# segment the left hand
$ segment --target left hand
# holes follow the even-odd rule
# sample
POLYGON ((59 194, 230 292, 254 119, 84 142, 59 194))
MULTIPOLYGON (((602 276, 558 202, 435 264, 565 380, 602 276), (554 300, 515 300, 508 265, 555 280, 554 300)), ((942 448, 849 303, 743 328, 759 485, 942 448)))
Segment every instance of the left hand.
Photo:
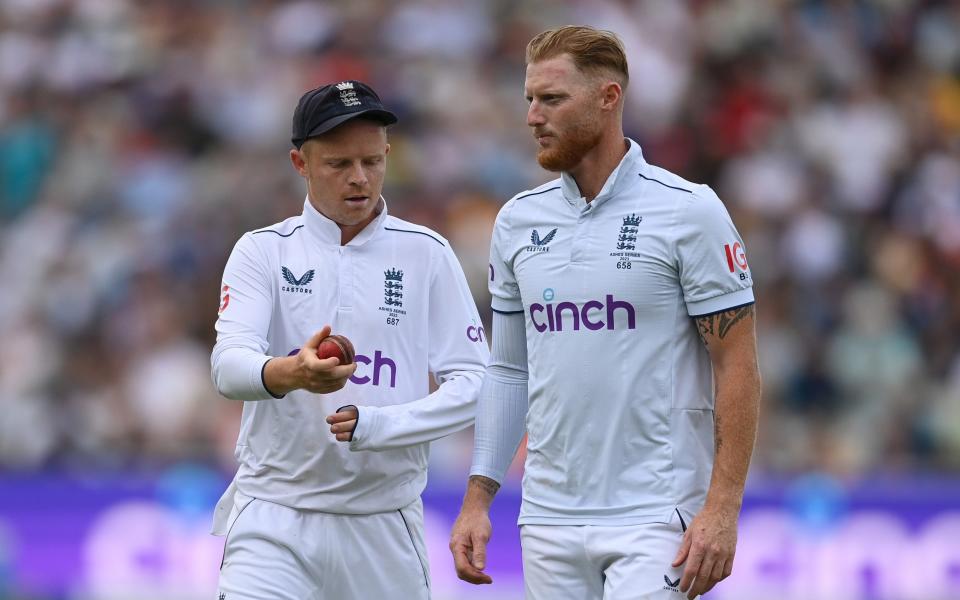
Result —
POLYGON ((706 507, 693 519, 684 535, 680 550, 672 564, 674 568, 686 563, 679 585, 680 590, 687 593, 687 598, 691 600, 709 591, 719 582, 731 575, 736 550, 738 511, 706 507))
POLYGON ((350 405, 342 408, 337 412, 328 416, 325 421, 332 426, 330 428, 331 433, 335 435, 337 441, 346 442, 351 441, 358 421, 359 412, 355 406, 350 405))

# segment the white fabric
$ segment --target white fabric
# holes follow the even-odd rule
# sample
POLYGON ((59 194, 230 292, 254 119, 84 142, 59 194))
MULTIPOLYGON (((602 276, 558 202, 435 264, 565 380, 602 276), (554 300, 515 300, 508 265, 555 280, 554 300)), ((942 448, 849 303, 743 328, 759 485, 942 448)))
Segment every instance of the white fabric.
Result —
POLYGON ((673 568, 671 564, 681 546, 683 530, 679 517, 675 512, 670 522, 627 526, 522 525, 520 530, 526 594, 526 600, 676 600, 687 597, 676 588, 684 567, 673 568))
POLYGON ((489 349, 478 331, 481 322, 461 268, 447 241, 429 229, 388 216, 385 202, 378 217, 345 246, 340 245, 340 229, 305 201, 303 214, 262 230, 247 233, 238 241, 225 268, 216 343, 211 357, 213 377, 222 394, 245 401, 236 455, 240 464, 234 484, 220 500, 213 529, 222 535, 233 502, 231 491, 294 508, 351 514, 388 512, 415 501, 425 485, 429 441, 471 425, 489 349), (354 343, 359 368, 344 389, 322 396, 298 389, 277 400, 264 387, 261 371, 269 357, 292 354, 327 323, 354 343), (335 441, 324 418, 348 403, 359 407, 359 421, 351 444, 335 441), (440 383, 439 389, 429 396, 429 373, 440 383))
POLYGON ((422 505, 419 499, 402 509, 371 515, 341 515, 311 511, 302 511, 239 494, 234 495, 235 505, 230 519, 219 583, 218 596, 230 600, 367 600, 372 598, 412 600, 429 599, 429 575, 423 531, 422 505))
MULTIPOLYGON (((704 502, 713 460, 713 385, 711 363, 691 317, 753 303, 752 284, 742 241, 722 203, 709 187, 694 184, 645 162, 638 145, 632 142, 626 155, 592 203, 586 203, 569 174, 510 200, 498 214, 491 246, 492 309, 503 312, 524 311, 529 373, 528 438, 520 524, 630 525, 664 520, 677 508, 694 515, 704 502)), ((501 447, 475 459, 478 464, 490 465, 501 447)))
POLYGON ((501 483, 523 437, 528 406, 527 380, 528 376, 524 319, 521 313, 505 314, 494 312, 493 318, 492 352, 478 402, 475 426, 474 459, 470 474, 484 476, 501 483))

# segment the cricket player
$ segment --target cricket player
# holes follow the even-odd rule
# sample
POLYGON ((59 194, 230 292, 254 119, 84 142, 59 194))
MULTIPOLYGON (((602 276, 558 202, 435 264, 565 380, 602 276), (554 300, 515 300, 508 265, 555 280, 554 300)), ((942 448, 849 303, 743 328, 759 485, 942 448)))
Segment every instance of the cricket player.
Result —
POLYGON ((491 534, 488 509, 525 431, 528 436, 519 520, 527 598, 537 600, 604 600, 696 598, 731 573, 745 479, 755 439, 760 388, 756 351, 752 281, 742 242, 722 202, 710 188, 690 182, 646 162, 637 143, 623 137, 622 114, 629 73, 623 48, 615 35, 587 27, 564 27, 539 34, 527 46, 526 96, 529 103, 527 121, 538 144, 538 163, 561 177, 511 199, 499 213, 492 236, 489 280, 494 313, 491 358, 479 400, 473 468, 450 545, 459 577, 473 583, 490 583, 485 567, 486 544, 491 534))
POLYGON ((356 80, 314 88, 302 96, 293 116, 291 163, 306 181, 307 193, 302 214, 241 236, 224 271, 212 375, 221 395, 245 402, 236 453, 240 468, 215 510, 213 533, 227 536, 218 590, 220 600, 311 600, 428 599, 430 594, 420 495, 425 485, 429 442, 471 425, 489 349, 463 272, 448 242, 430 229, 390 216, 381 193, 389 148, 386 127, 398 120, 370 87, 356 80), (353 365, 316 357, 319 343, 333 331, 349 338, 357 351, 353 365), (429 394, 429 373, 440 386, 429 394))

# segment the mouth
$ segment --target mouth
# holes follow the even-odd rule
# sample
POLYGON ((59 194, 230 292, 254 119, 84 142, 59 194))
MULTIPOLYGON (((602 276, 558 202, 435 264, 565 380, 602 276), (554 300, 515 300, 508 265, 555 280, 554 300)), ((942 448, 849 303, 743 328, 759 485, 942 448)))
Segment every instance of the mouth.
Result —
POLYGON ((540 146, 544 146, 550 143, 551 138, 555 137, 551 134, 543 133, 535 133, 534 136, 537 142, 540 146))
POLYGON ((370 198, 367 196, 356 195, 354 196, 349 196, 343 199, 344 201, 350 204, 361 204, 367 202, 370 198))

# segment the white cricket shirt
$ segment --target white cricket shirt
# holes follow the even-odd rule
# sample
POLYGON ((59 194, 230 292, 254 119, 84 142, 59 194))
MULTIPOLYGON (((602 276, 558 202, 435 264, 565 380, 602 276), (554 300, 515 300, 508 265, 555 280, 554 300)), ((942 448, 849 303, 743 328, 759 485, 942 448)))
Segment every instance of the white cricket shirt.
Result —
POLYGON ((742 242, 723 204, 709 187, 692 183, 644 161, 639 146, 631 140, 628 152, 595 199, 588 205, 569 175, 512 198, 498 214, 491 246, 491 286, 493 310, 505 313, 524 312, 529 373, 528 440, 520 524, 635 524, 668 520, 677 508, 691 516, 702 506, 710 478, 714 450, 712 366, 692 317, 753 303, 752 283, 742 242))
POLYGON ((221 530, 232 505, 233 491, 290 507, 336 513, 363 514, 395 510, 415 500, 425 487, 429 441, 471 425, 488 350, 481 322, 461 268, 447 241, 431 230, 390 216, 381 198, 381 214, 344 247, 340 245, 340 228, 305 201, 303 214, 241 236, 224 269, 216 345, 211 356, 213 376, 219 390, 228 397, 245 400, 236 452, 239 467, 233 483, 218 506, 214 530, 221 530), (358 368, 342 391, 320 395, 297 389, 280 399, 272 397, 263 385, 262 368, 271 357, 292 355, 325 323, 354 343, 358 368), (324 418, 348 403, 359 406, 359 422, 350 445, 335 440, 324 418), (429 395, 429 373, 440 383, 439 389, 429 395))

